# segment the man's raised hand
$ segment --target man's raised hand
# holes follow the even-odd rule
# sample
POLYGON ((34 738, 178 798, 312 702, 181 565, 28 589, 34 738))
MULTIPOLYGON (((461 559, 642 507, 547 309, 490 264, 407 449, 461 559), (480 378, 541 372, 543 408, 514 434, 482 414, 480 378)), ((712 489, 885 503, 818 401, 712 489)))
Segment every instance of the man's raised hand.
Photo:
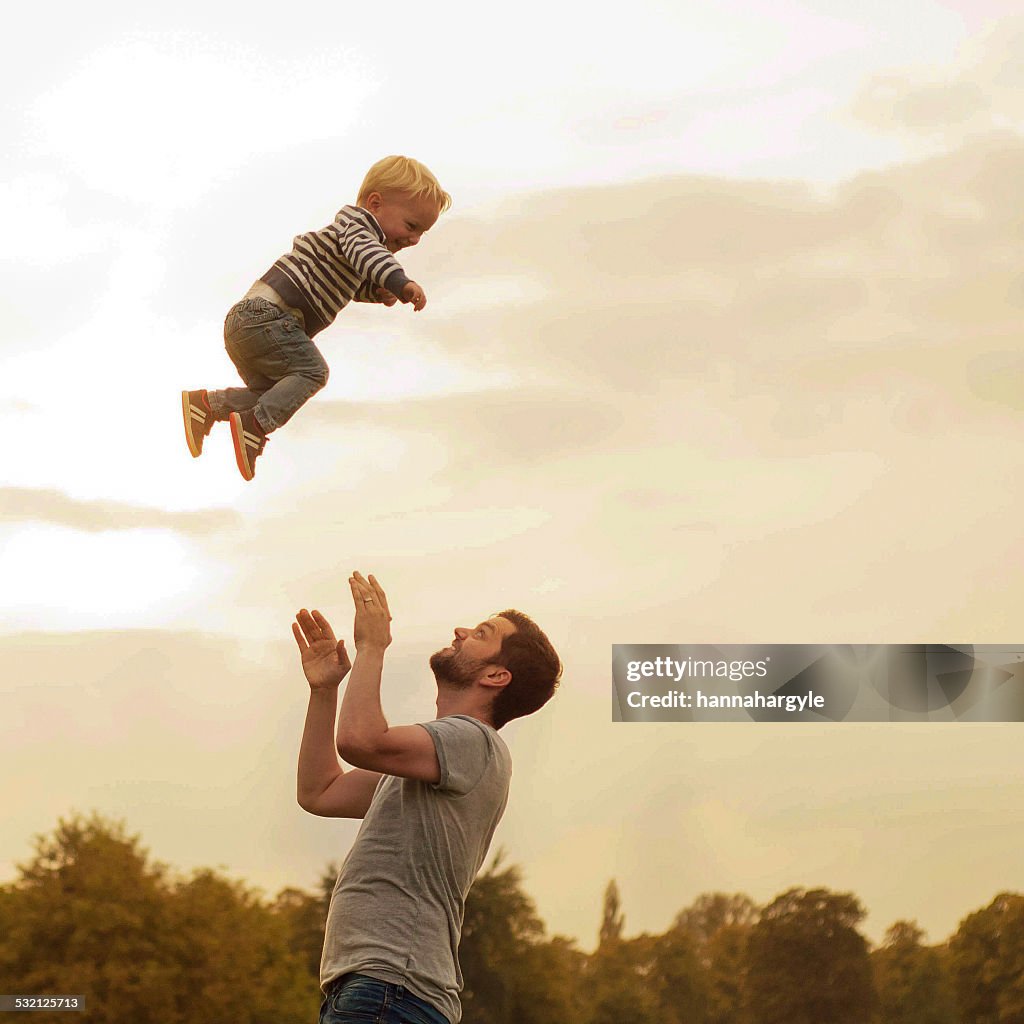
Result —
POLYGON ((391 644, 390 624, 391 617, 384 591, 372 574, 366 579, 358 572, 354 572, 349 580, 355 609, 354 630, 354 641, 357 651, 374 648, 383 651, 391 644))
POLYGON ((343 640, 337 640, 329 623, 319 611, 302 609, 296 614, 296 622, 292 622, 292 631, 300 651, 302 668, 312 690, 338 686, 350 670, 351 663, 343 640))

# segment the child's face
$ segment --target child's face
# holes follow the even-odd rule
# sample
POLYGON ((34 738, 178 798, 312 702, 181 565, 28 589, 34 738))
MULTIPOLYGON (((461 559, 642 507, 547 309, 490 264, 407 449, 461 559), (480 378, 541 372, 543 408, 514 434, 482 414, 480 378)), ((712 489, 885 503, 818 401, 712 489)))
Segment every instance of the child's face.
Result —
POLYGON ((440 212, 437 204, 427 196, 413 196, 398 192, 381 193, 373 191, 366 199, 364 205, 374 216, 384 232, 386 246, 392 253, 416 245, 422 236, 437 220, 440 212))

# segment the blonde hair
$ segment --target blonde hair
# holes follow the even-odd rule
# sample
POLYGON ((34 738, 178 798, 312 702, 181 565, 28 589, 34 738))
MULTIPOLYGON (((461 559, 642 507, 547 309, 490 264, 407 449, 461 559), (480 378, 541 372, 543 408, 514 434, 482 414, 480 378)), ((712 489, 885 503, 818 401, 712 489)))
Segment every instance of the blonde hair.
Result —
POLYGON ((395 155, 380 159, 370 168, 360 188, 357 203, 362 206, 371 192, 399 191, 414 196, 425 195, 437 202, 440 214, 451 206, 451 196, 441 188, 440 184, 430 170, 417 160, 403 156, 395 155))

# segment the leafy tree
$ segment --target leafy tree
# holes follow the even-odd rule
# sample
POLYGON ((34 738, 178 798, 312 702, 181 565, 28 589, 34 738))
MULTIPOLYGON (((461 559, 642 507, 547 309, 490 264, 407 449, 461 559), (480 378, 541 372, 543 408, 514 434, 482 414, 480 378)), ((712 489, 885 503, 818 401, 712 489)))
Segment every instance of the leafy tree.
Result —
POLYGON ((285 929, 289 948, 298 955, 308 976, 318 982, 327 916, 327 912, 322 896, 291 887, 280 890, 271 908, 272 912, 285 929))
POLYGON ((19 866, 20 877, 3 890, 3 928, 0 938, 0 990, 7 992, 63 992, 84 995, 90 1019, 102 1024, 124 1020, 146 1021, 152 1018, 154 1007, 171 1001, 175 990, 175 965, 165 955, 164 941, 167 933, 165 867, 150 863, 136 836, 128 836, 122 823, 108 822, 96 815, 60 820, 53 836, 36 837, 34 857, 28 864, 19 866))
POLYGON ((865 913, 852 894, 833 893, 824 889, 791 889, 766 906, 751 931, 748 946, 747 1001, 753 1024, 866 1024, 871 1018, 876 1003, 867 944, 856 928, 865 913))
POLYGON ((747 966, 747 944, 752 927, 758 917, 758 907, 747 895, 713 893, 700 895, 695 902, 677 916, 674 927, 683 929, 693 938, 699 962, 704 972, 707 995, 706 1024, 747 1024, 749 1017, 745 997, 745 982, 747 966))
POLYGON ((598 947, 586 964, 587 1016, 588 1024, 615 1024, 626 1021, 636 1024, 702 1024, 705 1016, 707 997, 693 938, 685 929, 674 927, 661 936, 642 935, 632 939, 623 938, 624 920, 617 884, 612 879, 605 892, 598 947))
POLYGON ((923 932, 914 922, 898 921, 888 929, 884 943, 871 957, 879 1003, 880 1024, 956 1024, 955 1004, 940 952, 922 945, 923 932))
POLYGON ((603 942, 588 960, 585 971, 585 1018, 589 1024, 620 1024, 627 1021, 631 1024, 660 1024, 659 1005, 661 993, 655 991, 651 983, 651 970, 654 957, 654 940, 652 936, 643 935, 630 940, 619 937, 603 942))
POLYGON ((610 1024, 618 1020, 631 1020, 640 1024, 653 1019, 655 1005, 642 981, 644 954, 639 948, 644 944, 623 940, 624 919, 617 883, 613 878, 606 888, 603 899, 602 917, 598 935, 598 947, 586 962, 584 976, 587 1011, 586 1018, 589 1024, 610 1024), (645 1005, 637 1005, 635 994, 639 991, 645 1005))
POLYGON ((656 1020, 665 1024, 707 1024, 709 1009, 709 989, 707 973, 702 968, 697 947, 690 933, 684 928, 675 926, 652 940, 649 963, 643 973, 656 1003, 656 1020))
POLYGON ((747 895, 739 894, 710 893, 699 896, 690 907, 686 908, 677 915, 676 924, 686 929, 693 937, 702 953, 702 959, 707 957, 707 950, 715 935, 723 928, 735 926, 743 927, 752 925, 758 919, 758 907, 747 895))
POLYGON ((287 922, 262 903, 255 892, 208 869, 201 869, 175 887, 170 900, 170 934, 173 938, 173 956, 179 968, 176 1003, 182 1020, 194 1024, 217 1024, 227 1020, 235 1024, 276 1024, 281 1021, 306 1021, 315 1019, 319 998, 301 953, 290 946, 287 922))
POLYGON ((53 836, 37 837, 33 860, 19 868, 20 877, 0 891, 0 992, 72 992, 85 996, 89 1021, 99 1024, 261 1024, 298 1024, 315 1018, 317 995, 299 952, 292 951, 285 919, 263 904, 256 894, 209 871, 198 871, 188 881, 171 881, 163 865, 151 863, 137 836, 126 835, 124 825, 95 815, 61 820, 53 836))
POLYGON ((478 876, 467 898, 459 956, 464 978, 462 998, 465 1024, 547 1024, 552 1021, 579 1019, 575 1006, 582 955, 564 938, 545 939, 545 929, 530 898, 522 891, 520 870, 516 866, 502 867, 500 852, 490 867, 478 876))
POLYGON ((602 920, 599 933, 599 945, 617 942, 621 937, 624 925, 624 917, 620 904, 620 897, 616 881, 612 879, 607 886, 604 897, 602 920))
POLYGON ((952 979, 961 1019, 966 1024, 1024 1024, 1024 896, 1012 893, 998 894, 989 906, 970 915, 962 921, 949 943, 952 979))

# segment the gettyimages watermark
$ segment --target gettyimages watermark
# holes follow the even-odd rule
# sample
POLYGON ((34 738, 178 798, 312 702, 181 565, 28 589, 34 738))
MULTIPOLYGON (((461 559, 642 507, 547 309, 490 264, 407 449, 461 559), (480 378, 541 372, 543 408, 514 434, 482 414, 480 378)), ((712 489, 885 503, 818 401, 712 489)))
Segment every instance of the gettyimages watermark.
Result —
POLYGON ((613 722, 750 722, 956 722, 1024 722, 1024 645, 816 645, 794 644, 738 645, 616 645, 612 647, 613 722))

